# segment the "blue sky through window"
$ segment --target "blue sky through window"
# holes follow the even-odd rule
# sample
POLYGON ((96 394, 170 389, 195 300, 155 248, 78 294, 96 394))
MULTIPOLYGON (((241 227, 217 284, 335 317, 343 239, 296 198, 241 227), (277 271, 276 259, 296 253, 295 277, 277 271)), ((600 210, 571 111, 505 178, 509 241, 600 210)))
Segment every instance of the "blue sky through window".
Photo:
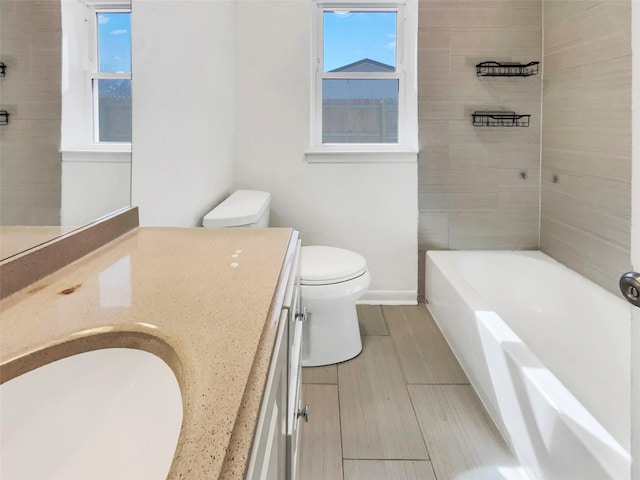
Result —
POLYGON ((324 60, 324 71, 327 72, 361 60, 367 58, 396 67, 396 12, 334 11, 325 11, 323 19, 324 25, 324 60))
POLYGON ((99 69, 100 72, 112 72, 131 73, 131 38, 130 13, 123 12, 113 13, 108 13, 102 12, 97 14, 98 37, 99 69))

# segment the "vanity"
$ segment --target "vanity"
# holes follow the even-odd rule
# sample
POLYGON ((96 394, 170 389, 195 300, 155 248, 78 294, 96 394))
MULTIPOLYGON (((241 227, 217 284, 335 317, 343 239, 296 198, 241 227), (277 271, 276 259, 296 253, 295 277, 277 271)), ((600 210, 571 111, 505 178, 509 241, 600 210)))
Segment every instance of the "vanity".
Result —
POLYGON ((42 366, 79 353, 110 348, 142 349, 162 359, 171 369, 179 384, 183 410, 180 432, 167 478, 248 479, 274 479, 297 478, 298 432, 308 413, 301 403, 301 371, 299 359, 303 314, 299 307, 299 261, 300 243, 297 232, 289 228, 248 229, 163 228, 136 227, 92 252, 0 301, 0 383, 42 366))

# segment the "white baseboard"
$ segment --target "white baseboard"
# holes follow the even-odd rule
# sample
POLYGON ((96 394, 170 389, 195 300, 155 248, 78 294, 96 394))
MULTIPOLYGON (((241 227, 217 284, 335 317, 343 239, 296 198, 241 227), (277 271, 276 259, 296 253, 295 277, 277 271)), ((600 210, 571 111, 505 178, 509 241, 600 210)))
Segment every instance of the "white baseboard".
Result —
POLYGON ((359 304, 380 305, 417 305, 417 290, 369 290, 355 303, 359 304))

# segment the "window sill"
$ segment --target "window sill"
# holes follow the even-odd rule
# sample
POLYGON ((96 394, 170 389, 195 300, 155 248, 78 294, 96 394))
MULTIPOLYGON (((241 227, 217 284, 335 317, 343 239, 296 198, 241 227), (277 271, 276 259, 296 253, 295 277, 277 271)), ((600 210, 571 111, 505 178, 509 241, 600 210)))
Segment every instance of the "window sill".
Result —
POLYGON ((71 148, 60 148, 63 163, 71 163, 75 162, 82 163, 131 163, 131 146, 123 144, 106 146, 98 145, 90 145, 85 147, 71 148))
POLYGON ((61 147, 59 152, 63 154, 72 153, 70 154, 77 153, 81 154, 92 153, 131 153, 132 149, 130 143, 115 143, 111 144, 90 144, 78 147, 61 147))
POLYGON ((305 156, 308 163, 417 163, 418 150, 409 148, 395 147, 389 148, 377 147, 372 149, 360 148, 356 149, 340 148, 332 148, 312 149, 305 152, 305 156))

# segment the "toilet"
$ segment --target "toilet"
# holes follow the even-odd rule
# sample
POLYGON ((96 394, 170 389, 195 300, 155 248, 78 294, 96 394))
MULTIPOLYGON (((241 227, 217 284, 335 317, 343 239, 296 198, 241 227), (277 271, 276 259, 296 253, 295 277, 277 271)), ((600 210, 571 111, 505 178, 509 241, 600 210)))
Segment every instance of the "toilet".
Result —
MULTIPOLYGON (((307 316, 303 326, 302 365, 306 367, 334 364, 348 360, 358 355, 363 350, 356 311, 355 303, 369 287, 371 280, 364 257, 354 252, 340 248, 325 246, 304 246, 301 250, 301 305, 307 309, 307 316)), ((270 205, 271 194, 267 192, 251 190, 238 190, 204 216, 202 223, 204 227, 267 227, 269 223, 270 205)))

